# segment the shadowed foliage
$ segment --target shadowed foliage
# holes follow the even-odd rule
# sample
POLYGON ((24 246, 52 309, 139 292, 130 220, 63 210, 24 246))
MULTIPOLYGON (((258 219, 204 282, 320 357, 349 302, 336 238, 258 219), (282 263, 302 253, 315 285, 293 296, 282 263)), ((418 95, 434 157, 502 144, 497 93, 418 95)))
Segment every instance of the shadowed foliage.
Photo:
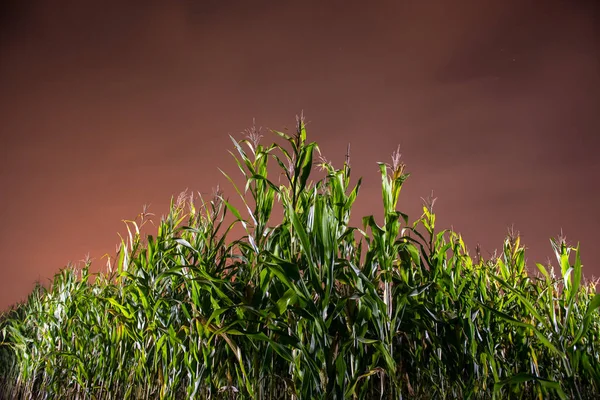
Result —
POLYGON ((594 398, 600 391, 600 299, 593 284, 583 281, 579 247, 568 246, 563 237, 550 241, 559 265, 560 276, 538 263, 536 276, 527 274, 524 249, 517 234, 507 235, 501 254, 489 260, 470 256, 460 235, 450 230, 435 231, 434 199, 425 200, 422 217, 413 222, 396 208, 401 189, 408 175, 397 151, 390 164, 380 163, 383 217, 379 224, 372 215, 363 218, 361 227, 350 226, 351 211, 359 191, 360 180, 351 184, 349 155, 340 170, 321 157, 322 180, 310 181, 317 144, 307 142, 304 118, 298 118, 295 135, 273 131, 284 144, 260 145, 261 133, 253 128, 243 141, 233 140, 234 158, 244 178, 242 188, 226 175, 240 199, 238 208, 218 191, 207 202, 185 192, 171 202, 170 212, 160 220, 154 235, 142 235, 140 231, 149 220, 146 210, 134 221, 125 221, 128 233, 105 273, 90 274, 88 261, 83 268, 68 267, 55 276, 49 289, 38 285, 26 301, 3 314, 0 320, 0 388, 5 398, 154 399, 204 398, 209 399, 383 399, 594 398), (232 240, 232 229, 244 230, 243 237, 232 240))

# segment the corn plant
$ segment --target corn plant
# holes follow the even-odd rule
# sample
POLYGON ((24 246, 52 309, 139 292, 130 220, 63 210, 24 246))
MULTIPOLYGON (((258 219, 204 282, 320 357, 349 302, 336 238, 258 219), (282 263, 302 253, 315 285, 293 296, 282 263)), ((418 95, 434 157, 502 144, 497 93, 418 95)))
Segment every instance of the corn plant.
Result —
POLYGON ((350 153, 339 170, 321 156, 318 144, 308 141, 305 119, 298 117, 294 135, 273 131, 278 142, 264 147, 260 130, 252 127, 240 142, 232 137, 234 160, 243 181, 224 173, 237 199, 232 200, 217 189, 210 200, 185 192, 172 200, 168 214, 162 217, 153 235, 141 234, 151 215, 145 210, 134 220, 128 220, 115 257, 109 257, 106 271, 91 274, 89 259, 83 267, 68 266, 56 275, 48 289, 38 285, 26 301, 0 315, 0 392, 5 398, 154 399, 390 399, 595 398, 600 391, 600 299, 593 282, 584 280, 579 245, 571 247, 562 235, 550 242, 558 263, 558 270, 536 263, 537 275, 527 267, 519 233, 509 232, 500 254, 484 260, 478 249, 472 258, 460 234, 449 230, 437 231, 433 197, 424 201, 422 215, 413 221, 398 209, 400 192, 409 175, 397 149, 390 163, 379 163, 383 212, 380 222, 373 214, 362 218, 361 227, 352 226, 352 209, 362 183, 351 179, 350 153), (318 166, 321 178, 313 180, 318 166))

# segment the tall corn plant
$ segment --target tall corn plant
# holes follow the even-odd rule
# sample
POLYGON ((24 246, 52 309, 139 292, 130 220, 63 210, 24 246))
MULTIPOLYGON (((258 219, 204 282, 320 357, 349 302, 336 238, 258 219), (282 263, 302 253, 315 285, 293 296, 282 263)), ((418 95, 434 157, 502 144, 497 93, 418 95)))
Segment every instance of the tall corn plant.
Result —
POLYGON ((362 229, 350 226, 351 211, 360 187, 360 179, 352 186, 349 153, 341 170, 322 158, 318 164, 325 176, 315 182, 311 180, 317 143, 307 141, 306 122, 299 117, 294 135, 274 131, 283 144, 262 145, 260 131, 253 127, 241 142, 232 138, 235 160, 245 186, 226 174, 241 202, 239 209, 218 190, 207 202, 185 192, 171 202, 169 213, 160 220, 155 235, 141 236, 149 214, 144 210, 138 220, 126 221, 127 235, 122 238, 115 263, 109 258, 108 272, 91 276, 88 262, 83 269, 67 268, 56 275, 50 289, 36 288, 27 301, 0 317, 0 387, 7 398, 174 399, 182 398, 233 399, 258 398, 272 399, 471 398, 593 398, 600 388, 599 315, 600 298, 591 283, 584 283, 579 248, 572 248, 561 238, 551 241, 561 271, 558 277, 538 263, 539 276, 528 276, 521 239, 512 232, 504 242, 502 254, 489 260, 471 256, 460 235, 449 230, 436 231, 435 199, 426 199, 421 217, 409 225, 408 216, 398 210, 399 193, 408 176, 396 150, 390 164, 379 163, 382 186, 383 219, 380 225, 373 216, 363 218, 362 229), (236 225, 242 228, 242 237, 229 240, 236 225))

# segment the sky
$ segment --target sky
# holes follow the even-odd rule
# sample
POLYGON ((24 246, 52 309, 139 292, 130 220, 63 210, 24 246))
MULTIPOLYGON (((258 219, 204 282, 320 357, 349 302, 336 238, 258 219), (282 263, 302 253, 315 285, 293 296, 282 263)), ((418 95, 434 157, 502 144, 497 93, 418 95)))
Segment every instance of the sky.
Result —
POLYGON ((218 169, 236 173, 229 134, 241 140, 243 131, 254 123, 263 127, 264 143, 276 138, 265 129, 293 129, 296 115, 303 111, 308 123, 309 140, 317 142, 324 155, 340 167, 349 142, 354 177, 364 177, 354 216, 377 214, 381 207, 377 162, 388 162, 398 144, 410 175, 398 205, 413 221, 421 215, 422 198, 434 193, 438 229, 451 228, 462 234, 471 253, 480 242, 484 258, 501 248, 509 226, 521 233, 529 268, 554 256, 548 240, 563 231, 571 245, 580 244, 585 277, 600 276, 600 248, 597 244, 600 164, 600 16, 589 1, 400 1, 277 1, 273 0, 89 1, 56 1, 6 1, 0 7, 0 310, 25 298, 37 281, 45 283, 69 262, 78 263, 89 253, 96 271, 105 269, 104 253, 112 254, 126 228, 122 219, 133 219, 148 203, 156 221, 168 210, 169 200, 185 189, 209 194, 218 184, 228 197, 236 194, 218 169))

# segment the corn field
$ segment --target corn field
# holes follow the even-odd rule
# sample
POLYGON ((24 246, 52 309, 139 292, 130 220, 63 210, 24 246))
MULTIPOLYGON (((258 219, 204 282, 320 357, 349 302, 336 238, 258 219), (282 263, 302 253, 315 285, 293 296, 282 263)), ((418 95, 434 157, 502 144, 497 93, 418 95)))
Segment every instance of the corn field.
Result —
POLYGON ((26 300, 0 316, 0 391, 6 399, 570 399, 593 399, 600 393, 600 298, 593 283, 583 279, 579 247, 568 246, 563 236, 550 241, 558 263, 556 271, 539 263, 528 275, 524 248, 517 233, 507 235, 500 253, 485 261, 478 251, 472 258, 461 236, 451 230, 435 231, 434 199, 425 200, 422 217, 413 222, 397 208, 401 189, 409 175, 397 151, 389 164, 379 163, 383 212, 379 222, 374 216, 363 217, 361 227, 350 226, 351 212, 362 181, 351 183, 349 155, 341 170, 322 158, 317 162, 318 145, 307 141, 305 120, 298 117, 295 134, 272 131, 283 144, 261 145, 259 131, 250 129, 245 140, 233 140, 233 157, 243 176, 243 187, 225 173, 241 206, 237 207, 219 192, 207 200, 184 192, 171 202, 170 210, 155 227, 154 235, 141 235, 142 226, 150 220, 145 210, 136 220, 126 222, 127 232, 105 272, 90 274, 90 261, 80 268, 69 266, 55 276, 49 289, 38 285, 26 300), (313 182, 316 166, 324 177, 313 182), (235 229, 243 233, 232 239, 235 229))

